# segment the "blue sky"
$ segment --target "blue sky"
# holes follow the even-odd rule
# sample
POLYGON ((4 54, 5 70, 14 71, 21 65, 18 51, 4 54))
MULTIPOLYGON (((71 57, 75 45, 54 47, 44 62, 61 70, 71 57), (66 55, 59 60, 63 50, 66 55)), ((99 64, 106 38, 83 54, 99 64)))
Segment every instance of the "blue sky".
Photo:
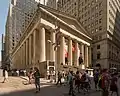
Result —
MULTIPOLYGON (((9 3, 10 0, 2 0, 0 3, 0 51, 1 49, 1 36, 5 31, 5 26, 7 15, 7 14, 9 3)), ((1 59, 1 53, 0 55, 0 61, 1 59)))

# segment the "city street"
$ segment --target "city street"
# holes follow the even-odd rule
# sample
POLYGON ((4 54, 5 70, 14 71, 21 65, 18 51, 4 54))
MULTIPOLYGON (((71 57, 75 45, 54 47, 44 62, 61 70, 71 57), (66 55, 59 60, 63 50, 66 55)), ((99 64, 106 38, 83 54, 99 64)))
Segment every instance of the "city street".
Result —
MULTIPOLYGON (((19 78, 21 77, 9 77, 9 81, 5 83, 0 83, 0 90, 1 88, 0 92, 0 96, 68 96, 68 86, 59 86, 59 85, 57 86, 53 84, 49 84, 48 81, 41 79, 41 91, 39 93, 35 93, 34 84, 29 85, 25 85, 21 83, 26 80, 19 78)), ((89 92, 90 93, 85 95, 90 96, 101 96, 99 91, 97 92, 93 90, 95 89, 93 89, 89 92)), ((80 94, 76 94, 76 96, 84 96, 83 93, 78 93, 80 94)), ((2 78, 3 79, 1 76, 0 82, 2 82, 2 78)))

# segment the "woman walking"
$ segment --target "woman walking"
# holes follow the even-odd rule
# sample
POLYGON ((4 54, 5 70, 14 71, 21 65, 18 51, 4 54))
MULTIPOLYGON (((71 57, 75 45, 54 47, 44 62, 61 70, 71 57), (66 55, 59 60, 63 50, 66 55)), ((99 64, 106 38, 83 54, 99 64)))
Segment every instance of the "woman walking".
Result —
POLYGON ((37 67, 35 67, 34 70, 35 70, 34 75, 35 82, 36 92, 37 94, 40 90, 40 73, 37 67))

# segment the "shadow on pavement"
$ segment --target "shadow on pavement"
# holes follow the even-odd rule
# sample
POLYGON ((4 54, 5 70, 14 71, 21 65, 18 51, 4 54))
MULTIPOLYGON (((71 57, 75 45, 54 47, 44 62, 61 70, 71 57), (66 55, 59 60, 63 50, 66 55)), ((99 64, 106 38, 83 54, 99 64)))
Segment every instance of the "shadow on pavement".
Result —
POLYGON ((52 86, 42 87, 40 92, 39 93, 35 93, 35 89, 24 90, 20 89, 23 91, 17 91, 4 94, 1 94, 0 96, 65 96, 63 94, 65 91, 66 89, 66 93, 68 91, 65 87, 63 88, 64 87, 59 87, 59 88, 53 85, 52 86))

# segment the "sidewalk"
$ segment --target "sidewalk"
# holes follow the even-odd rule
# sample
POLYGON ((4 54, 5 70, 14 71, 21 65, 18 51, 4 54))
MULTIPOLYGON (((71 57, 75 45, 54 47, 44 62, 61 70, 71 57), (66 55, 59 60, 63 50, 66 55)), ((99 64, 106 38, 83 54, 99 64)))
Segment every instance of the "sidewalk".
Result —
MULTIPOLYGON (((51 81, 46 79, 46 78, 40 78, 40 83, 50 83, 50 82, 51 81)), ((20 76, 21 79, 29 81, 29 78, 26 76, 20 76)), ((53 83, 51 83, 51 84, 55 84, 53 83)))

